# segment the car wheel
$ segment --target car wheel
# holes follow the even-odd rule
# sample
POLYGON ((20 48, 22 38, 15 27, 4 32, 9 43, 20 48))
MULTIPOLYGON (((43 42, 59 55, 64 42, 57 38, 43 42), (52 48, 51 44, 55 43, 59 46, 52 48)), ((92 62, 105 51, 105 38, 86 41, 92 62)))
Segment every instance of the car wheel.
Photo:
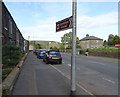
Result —
POLYGON ((45 60, 45 63, 48 64, 49 63, 48 60, 45 60))
POLYGON ((45 62, 44 58, 43 61, 44 62, 45 62))
POLYGON ((62 61, 60 61, 59 64, 62 64, 62 61))

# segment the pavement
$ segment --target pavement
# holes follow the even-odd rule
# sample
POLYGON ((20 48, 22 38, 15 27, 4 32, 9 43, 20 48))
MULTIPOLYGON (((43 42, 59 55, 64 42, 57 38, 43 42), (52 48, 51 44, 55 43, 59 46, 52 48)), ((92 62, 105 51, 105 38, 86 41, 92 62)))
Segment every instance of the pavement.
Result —
MULTIPOLYGON (((37 56, 30 52, 27 57, 23 65, 23 68, 19 77, 19 78, 16 83, 13 91, 13 95, 66 95, 70 96, 71 86, 70 82, 71 76, 71 54, 62 53, 63 58, 63 62, 62 65, 56 64, 46 64, 41 60, 43 59, 38 59, 37 56)), ((93 95, 108 95, 108 97, 111 95, 113 95, 113 97, 117 97, 114 95, 118 95, 118 66, 119 68, 118 64, 119 60, 117 59, 107 58, 103 57, 85 56, 78 55, 80 56, 76 56, 76 95, 88 95, 93 97, 93 95)))
MULTIPOLYGON (((71 92, 70 78, 67 77, 61 72, 55 68, 54 67, 55 63, 54 65, 49 64, 45 64, 42 60, 43 59, 39 59, 31 52, 30 52, 27 57, 24 63, 23 64, 23 68, 15 85, 13 91, 12 95, 67 95, 69 96, 71 92)), ((79 85, 76 85, 76 95, 93 95, 87 91, 79 85)))

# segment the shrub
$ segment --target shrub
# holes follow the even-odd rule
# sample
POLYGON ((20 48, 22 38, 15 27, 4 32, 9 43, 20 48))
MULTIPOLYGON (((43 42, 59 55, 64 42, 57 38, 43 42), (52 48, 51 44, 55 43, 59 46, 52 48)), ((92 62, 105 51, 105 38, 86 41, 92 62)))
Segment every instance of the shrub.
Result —
POLYGON ((2 46, 2 64, 3 62, 4 66, 9 66, 7 65, 11 66, 14 66, 19 62, 20 58, 20 51, 19 47, 17 47, 14 43, 10 42, 2 46))

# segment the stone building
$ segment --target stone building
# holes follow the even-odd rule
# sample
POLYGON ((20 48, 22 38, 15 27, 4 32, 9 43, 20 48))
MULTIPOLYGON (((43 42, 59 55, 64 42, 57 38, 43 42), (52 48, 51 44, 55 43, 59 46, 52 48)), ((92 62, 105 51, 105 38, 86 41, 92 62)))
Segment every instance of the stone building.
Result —
POLYGON ((103 39, 101 39, 97 37, 93 36, 89 36, 89 34, 86 34, 86 37, 82 38, 80 41, 80 46, 82 49, 95 48, 103 48, 103 39))
POLYGON ((60 47, 60 43, 55 41, 51 41, 50 43, 49 41, 49 50, 52 46, 53 49, 55 47, 59 49, 60 47))
POLYGON ((29 47, 29 51, 34 50, 34 46, 30 44, 29 47))
POLYGON ((3 1, 1 4, 1 6, 2 8, 0 12, 2 15, 2 22, 1 20, 2 24, 2 36, 1 34, 2 40, 2 45, 3 45, 11 41, 12 42, 17 46, 21 48, 19 49, 22 51, 28 51, 26 49, 28 48, 26 44, 28 44, 28 41, 24 39, 23 35, 22 34, 18 28, 12 16, 5 5, 3 1))

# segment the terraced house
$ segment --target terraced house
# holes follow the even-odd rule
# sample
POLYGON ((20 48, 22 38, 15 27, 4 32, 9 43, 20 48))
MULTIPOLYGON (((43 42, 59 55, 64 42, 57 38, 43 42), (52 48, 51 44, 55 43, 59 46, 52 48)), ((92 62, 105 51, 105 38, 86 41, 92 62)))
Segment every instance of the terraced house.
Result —
POLYGON ((89 34, 86 34, 86 37, 82 38, 80 41, 80 45, 82 49, 96 48, 103 48, 103 39, 101 39, 97 37, 93 36, 89 36, 89 34))
POLYGON ((10 41, 11 41, 17 45, 19 48, 20 46, 20 50, 23 51, 27 51, 28 49, 28 44, 29 44, 27 40, 25 40, 22 34, 16 24, 12 16, 3 2, 2 3, 2 11, 1 9, 2 17, 2 44, 5 44, 9 42, 10 41))

